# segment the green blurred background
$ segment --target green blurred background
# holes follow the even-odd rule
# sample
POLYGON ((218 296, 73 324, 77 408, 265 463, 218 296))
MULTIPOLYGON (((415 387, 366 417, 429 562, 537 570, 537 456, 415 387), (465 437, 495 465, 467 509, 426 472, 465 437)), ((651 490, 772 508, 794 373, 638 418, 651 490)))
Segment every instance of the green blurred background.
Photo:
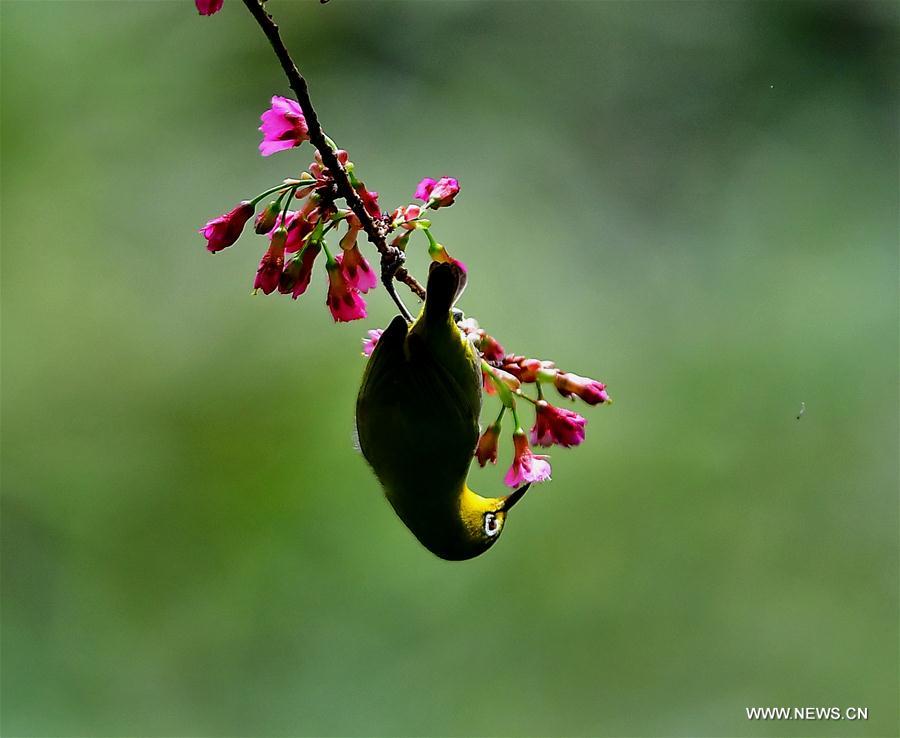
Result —
MULTIPOLYGON (((458 204, 434 216, 436 234, 473 272, 462 306, 512 349, 606 381, 616 404, 589 410, 586 446, 553 452, 554 478, 517 509, 500 545, 479 560, 449 565, 423 550, 392 513, 351 440, 361 335, 393 315, 383 290, 370 295, 370 320, 334 327, 324 305, 324 274, 301 301, 248 295, 263 242, 250 237, 213 259, 196 230, 204 221, 307 165, 311 148, 260 158, 258 120, 271 94, 290 94, 269 46, 238 0, 212 18, 199 18, 190 2, 31 2, 2 0, 2 734, 10 736, 339 736, 898 735, 898 276, 897 7, 894 3, 390 2, 270 0, 330 134, 351 152, 359 173, 389 208, 408 202, 419 177, 451 174, 463 183, 458 204), (866 723, 748 722, 745 706, 868 706, 866 723)), ((475 473, 475 488, 499 493, 502 468, 475 473)), ((421 275, 426 263, 423 239, 410 260, 421 275)))

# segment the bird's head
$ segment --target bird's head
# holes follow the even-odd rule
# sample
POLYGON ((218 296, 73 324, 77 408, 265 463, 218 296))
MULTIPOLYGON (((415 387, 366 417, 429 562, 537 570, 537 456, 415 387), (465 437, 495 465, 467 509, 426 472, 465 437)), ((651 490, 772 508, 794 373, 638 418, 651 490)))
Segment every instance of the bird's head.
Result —
POLYGON ((445 519, 444 524, 438 527, 431 525, 420 527, 411 520, 405 521, 423 545, 440 558, 456 561, 474 558, 488 550, 499 538, 506 523, 509 511, 523 496, 529 487, 527 483, 508 495, 501 497, 483 497, 464 485, 455 505, 453 525, 445 519))

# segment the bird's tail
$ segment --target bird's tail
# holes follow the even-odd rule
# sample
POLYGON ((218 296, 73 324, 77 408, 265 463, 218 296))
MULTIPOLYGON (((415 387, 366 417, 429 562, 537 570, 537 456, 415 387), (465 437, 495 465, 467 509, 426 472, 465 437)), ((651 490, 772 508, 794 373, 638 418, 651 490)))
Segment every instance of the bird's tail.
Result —
POLYGON ((446 320, 454 303, 465 287, 467 278, 465 271, 456 264, 432 262, 428 278, 424 311, 427 321, 446 320))

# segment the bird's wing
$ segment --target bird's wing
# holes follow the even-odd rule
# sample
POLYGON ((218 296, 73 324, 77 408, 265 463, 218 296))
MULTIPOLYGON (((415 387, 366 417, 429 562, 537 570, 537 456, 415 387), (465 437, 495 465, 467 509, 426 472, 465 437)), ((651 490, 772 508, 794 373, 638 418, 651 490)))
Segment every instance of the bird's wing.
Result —
POLYGON ((383 332, 378 341, 368 362, 362 380, 357 405, 365 398, 377 395, 383 388, 384 383, 403 374, 408 370, 405 346, 408 330, 408 324, 401 316, 397 315, 383 332))
POLYGON ((451 479, 458 485, 465 477, 477 439, 477 411, 458 380, 443 362, 433 355, 428 345, 418 336, 410 335, 405 321, 398 316, 380 337, 365 372, 357 402, 357 426, 360 448, 383 484, 396 488, 420 484, 427 479, 451 479))

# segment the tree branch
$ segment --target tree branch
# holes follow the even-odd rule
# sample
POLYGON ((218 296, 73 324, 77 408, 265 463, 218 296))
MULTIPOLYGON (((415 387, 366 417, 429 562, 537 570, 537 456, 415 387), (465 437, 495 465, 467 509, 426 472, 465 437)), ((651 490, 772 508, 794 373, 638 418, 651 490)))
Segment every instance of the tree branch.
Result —
POLYGON ((283 42, 277 25, 259 0, 242 0, 268 39, 285 73, 291 88, 296 95, 307 124, 311 143, 319 151, 324 165, 331 174, 339 193, 359 220, 370 241, 381 254, 381 276, 383 284, 402 313, 409 320, 411 316, 394 289, 393 279, 406 284, 413 293, 421 299, 425 297, 425 289, 403 266, 405 254, 399 249, 386 243, 386 227, 383 221, 374 219, 367 211, 358 193, 353 189, 346 171, 329 145, 311 101, 306 80, 300 73, 283 42))

